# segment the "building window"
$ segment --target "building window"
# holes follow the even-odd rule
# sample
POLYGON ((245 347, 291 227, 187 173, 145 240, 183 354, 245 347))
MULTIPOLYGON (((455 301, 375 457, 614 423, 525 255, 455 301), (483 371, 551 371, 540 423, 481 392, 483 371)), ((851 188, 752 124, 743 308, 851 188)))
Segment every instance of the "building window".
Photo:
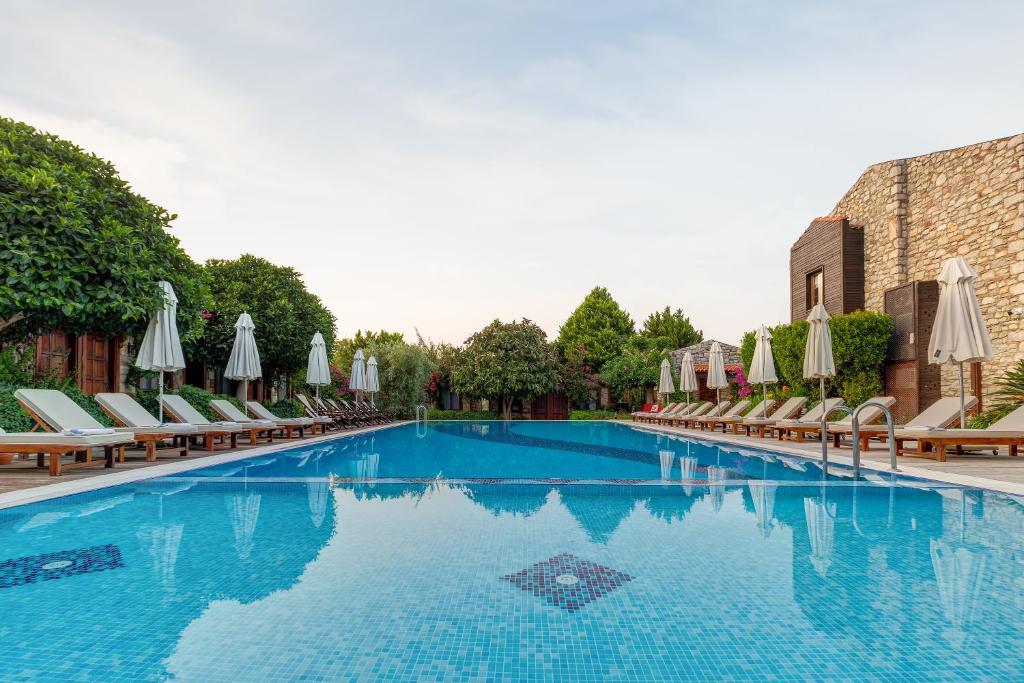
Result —
POLYGON ((808 310, 812 309, 816 304, 823 303, 823 269, 820 268, 807 274, 806 279, 806 306, 808 310))

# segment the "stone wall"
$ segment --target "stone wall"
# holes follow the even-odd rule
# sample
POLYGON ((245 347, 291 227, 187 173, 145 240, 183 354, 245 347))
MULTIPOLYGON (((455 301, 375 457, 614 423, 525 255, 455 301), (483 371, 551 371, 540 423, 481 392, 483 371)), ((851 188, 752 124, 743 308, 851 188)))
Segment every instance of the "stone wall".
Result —
MULTIPOLYGON (((918 279, 935 279, 943 259, 961 253, 978 272, 977 294, 989 328, 996 358, 982 367, 983 393, 988 398, 997 379, 1024 355, 1024 319, 1008 315, 1009 308, 1024 305, 1024 134, 1010 137, 906 159, 885 162, 869 167, 833 210, 832 215, 844 215, 864 228, 865 276, 865 308, 882 312, 884 290, 918 279)), ((956 394, 959 385, 955 368, 943 368, 942 391, 946 396, 956 394)))

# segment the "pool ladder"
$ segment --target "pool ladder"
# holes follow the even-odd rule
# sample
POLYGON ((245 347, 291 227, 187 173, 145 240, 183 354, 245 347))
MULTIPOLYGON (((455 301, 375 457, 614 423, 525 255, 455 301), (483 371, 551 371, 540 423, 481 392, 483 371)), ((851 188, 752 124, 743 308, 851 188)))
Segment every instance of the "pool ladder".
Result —
MULTIPOLYGON (((881 410, 885 417, 886 421, 891 471, 899 471, 897 460, 897 453, 894 432, 894 422, 890 410, 884 405, 875 401, 869 401, 862 404, 852 411, 852 456, 855 480, 860 478, 860 467, 861 453, 859 413, 864 409, 870 406, 874 406, 881 410)), ((846 410, 850 411, 848 406, 842 405, 846 410)))
POLYGON ((425 438, 427 434, 426 424, 428 411, 426 405, 418 405, 415 413, 416 417, 415 421, 416 425, 416 434, 417 438, 425 438))

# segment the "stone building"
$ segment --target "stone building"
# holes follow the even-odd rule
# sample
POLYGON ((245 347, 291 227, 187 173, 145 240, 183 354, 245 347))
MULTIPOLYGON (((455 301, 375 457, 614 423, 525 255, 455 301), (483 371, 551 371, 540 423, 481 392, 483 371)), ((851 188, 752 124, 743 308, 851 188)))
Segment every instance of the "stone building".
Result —
POLYGON ((1024 305, 1024 135, 1018 135, 870 166, 838 202, 828 217, 814 220, 791 250, 791 309, 793 320, 805 317, 810 304, 820 299, 832 315, 862 308, 891 314, 897 327, 886 372, 886 391, 898 398, 904 416, 941 395, 955 395, 958 390, 958 375, 954 366, 928 367, 926 353, 938 290, 934 280, 944 259, 961 253, 978 272, 977 293, 991 336, 996 358, 971 368, 970 387, 984 401, 991 396, 998 378, 1024 356, 1024 319, 1010 310, 1024 305))

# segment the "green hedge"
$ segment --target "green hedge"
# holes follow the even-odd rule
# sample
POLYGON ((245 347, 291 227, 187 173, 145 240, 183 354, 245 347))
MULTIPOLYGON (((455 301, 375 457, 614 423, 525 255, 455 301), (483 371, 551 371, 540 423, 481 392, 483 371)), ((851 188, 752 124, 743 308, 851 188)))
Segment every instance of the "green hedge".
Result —
MULTIPOLYGON (((27 431, 32 428, 32 421, 22 408, 13 394, 20 387, 3 383, 0 387, 0 427, 8 432, 27 431)), ((65 386, 57 387, 47 384, 37 388, 58 388, 100 423, 105 426, 113 426, 113 422, 99 407, 91 397, 72 386, 65 386)))
MULTIPOLYGON (((884 366, 889 342, 893 332, 893 323, 888 315, 865 311, 857 311, 850 314, 833 316, 830 322, 833 344, 833 352, 837 374, 825 383, 828 395, 843 397, 849 405, 854 406, 881 392, 884 366)), ((818 398, 819 389, 817 380, 803 378, 804 352, 809 325, 803 320, 772 328, 772 346, 780 387, 787 386, 789 395, 800 395, 818 398)), ((749 371, 755 344, 755 332, 745 333, 741 347, 741 354, 745 369, 749 371)))
POLYGON ((267 401, 263 403, 273 414, 280 418, 292 418, 305 416, 305 410, 302 404, 294 399, 287 398, 274 402, 267 401))
POLYGON ((440 410, 438 409, 432 409, 428 411, 427 420, 496 420, 500 418, 497 412, 485 411, 440 410))
POLYGON ((619 412, 608 410, 572 410, 569 415, 569 420, 610 420, 615 419, 628 418, 630 414, 623 412, 619 412))

